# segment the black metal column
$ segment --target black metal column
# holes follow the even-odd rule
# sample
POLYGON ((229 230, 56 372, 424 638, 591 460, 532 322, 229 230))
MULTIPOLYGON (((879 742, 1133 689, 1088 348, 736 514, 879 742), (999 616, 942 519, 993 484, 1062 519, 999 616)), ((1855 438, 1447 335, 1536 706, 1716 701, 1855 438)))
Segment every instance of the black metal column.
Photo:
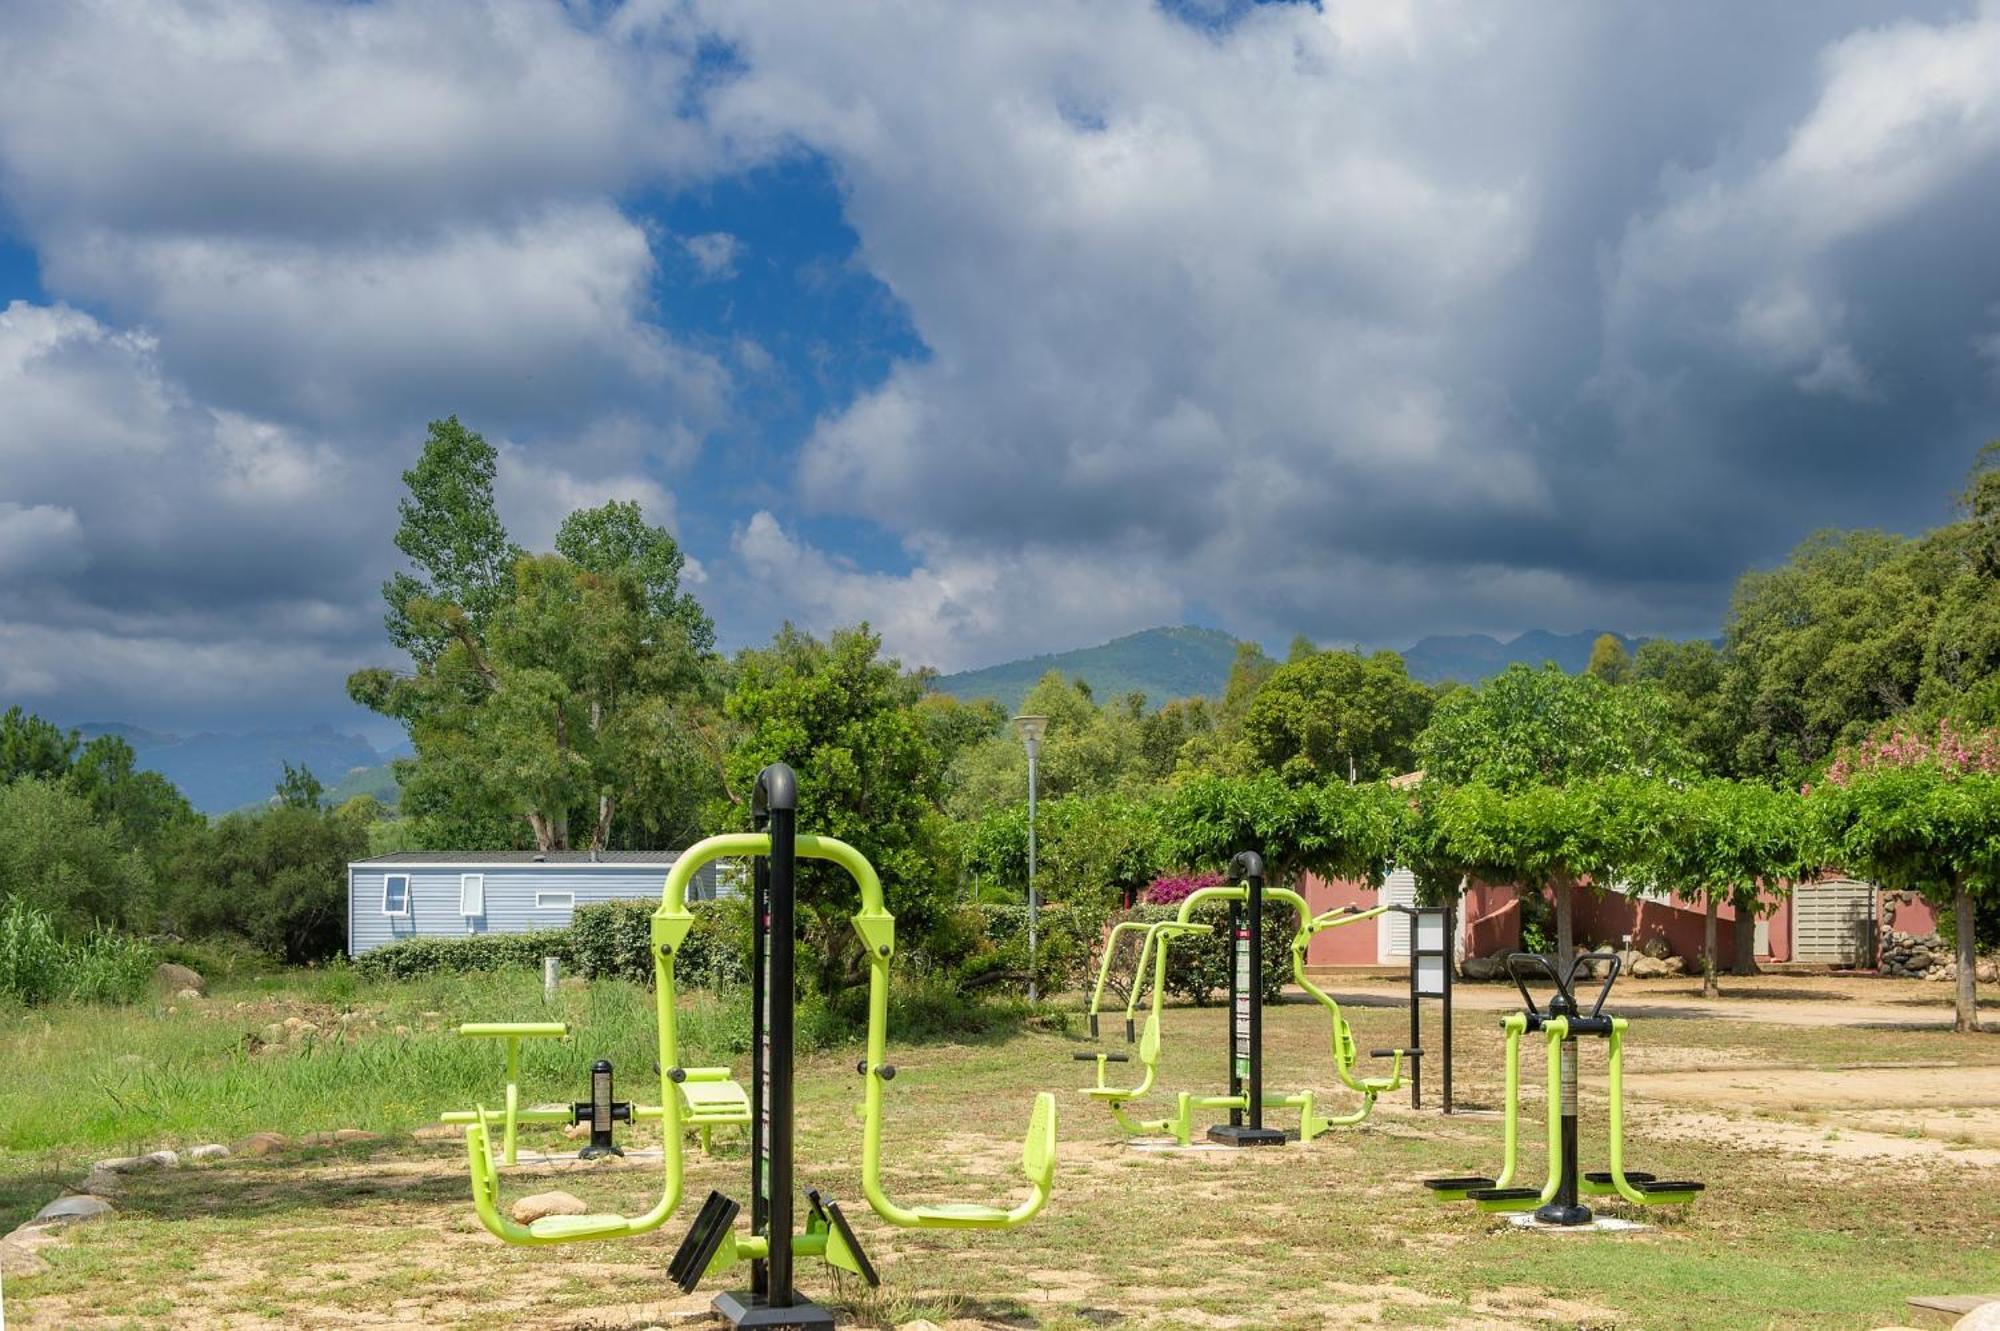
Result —
POLYGON ((1239 1146, 1284 1144, 1285 1133, 1262 1126, 1261 1036, 1262 1032, 1262 930, 1264 867, 1260 854, 1248 851, 1237 854, 1230 864, 1230 879, 1247 883, 1247 921, 1240 923, 1236 905, 1232 905, 1231 926, 1232 952, 1230 1026, 1231 1068, 1230 1095, 1246 1097, 1247 1113, 1232 1108, 1229 1124, 1210 1127, 1209 1140, 1239 1146))
MULTIPOLYGON (((753 862, 753 916, 751 1082, 752 1115, 750 1127, 751 1191, 751 1234, 769 1234, 768 1198, 769 1194, 770 1127, 769 1070, 770 1047, 767 1014, 769 987, 770 935, 770 872, 768 856, 757 856, 753 862)), ((767 1287, 767 1265, 761 1258, 751 1261, 751 1288, 754 1294, 762 1295, 767 1287)), ((768 816, 755 812, 752 825, 759 831, 766 830, 768 816)))
MULTIPOLYGON (((1577 1036, 1570 1031, 1560 1043, 1560 1105, 1550 1105, 1547 1112, 1561 1114, 1561 1180, 1555 1200, 1534 1212, 1536 1220, 1545 1224, 1569 1226, 1587 1224, 1593 1217, 1591 1210, 1579 1202, 1577 1071, 1577 1036)), ((1572 995, 1560 992, 1550 1003, 1550 1015, 1575 1019, 1578 1015, 1578 1007, 1572 995)))
POLYGON ((770 1113, 770 1157, 765 1204, 771 1241, 766 1296, 769 1307, 789 1307, 794 1301, 792 1266, 794 1140, 793 1079, 795 988, 795 897, 796 795, 791 770, 781 766, 766 770, 765 778, 783 775, 767 784, 786 788, 768 791, 770 827, 769 952, 767 963, 766 1023, 771 1050, 767 1079, 770 1113))

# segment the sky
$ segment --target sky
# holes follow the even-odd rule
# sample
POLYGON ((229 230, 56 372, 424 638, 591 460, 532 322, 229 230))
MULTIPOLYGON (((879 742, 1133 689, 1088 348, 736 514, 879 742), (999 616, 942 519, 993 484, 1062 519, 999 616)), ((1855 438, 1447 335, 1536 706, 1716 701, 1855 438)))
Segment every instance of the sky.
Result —
POLYGON ((567 511, 625 497, 678 536, 726 648, 756 644, 787 619, 818 631, 867 619, 904 662, 955 670, 1188 621, 1263 640, 1404 646, 1427 633, 1602 628, 1690 637, 1718 631, 1734 579, 1826 526, 1922 530, 1943 521, 1976 448, 2000 429, 2000 2, 1653 5, 1102 0, 798 5, 777 0, 16 0, 0 8, 0 699, 69 722, 114 719, 181 731, 327 722, 388 737, 343 695, 350 669, 396 662, 380 625, 401 481, 432 419, 455 413, 499 448, 498 505, 516 540, 544 549, 567 511))

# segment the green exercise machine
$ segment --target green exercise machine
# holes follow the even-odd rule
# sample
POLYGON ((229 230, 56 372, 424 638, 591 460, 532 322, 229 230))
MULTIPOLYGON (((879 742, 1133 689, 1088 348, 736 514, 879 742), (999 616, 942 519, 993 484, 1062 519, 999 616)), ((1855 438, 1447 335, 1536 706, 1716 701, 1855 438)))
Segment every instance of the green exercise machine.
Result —
MULTIPOLYGON (((713 1307, 736 1327, 813 1328, 834 1326, 833 1314, 799 1295, 792 1280, 795 1257, 815 1257, 874 1285, 878 1275, 837 1204, 817 1189, 806 1189, 804 1226, 795 1225, 793 1039, 796 863, 801 858, 827 861, 845 870, 857 885, 862 907, 852 920, 869 956, 867 1054, 856 1069, 863 1078, 862 1193, 886 1222, 905 1228, 1010 1228, 1024 1224, 1042 1209, 1052 1192, 1056 1146, 1055 1096, 1037 1093, 1022 1158, 1031 1193, 1012 1208, 970 1203, 904 1205, 889 1198, 881 1184, 885 1086, 896 1074, 887 1057, 889 967, 894 954, 894 917, 887 911, 879 878, 864 856, 845 843, 796 831, 797 781, 790 767, 776 763, 759 774, 752 796, 753 832, 709 837, 677 858, 651 923, 661 1103, 657 1111, 615 1100, 609 1063, 594 1065, 589 1103, 571 1108, 592 1125, 592 1146, 613 1149, 613 1125, 656 1116, 663 1126, 661 1195, 642 1215, 550 1216, 522 1226, 500 1213, 492 1138, 496 1127, 483 1106, 473 1112, 466 1134, 475 1210, 485 1228, 508 1243, 536 1245, 633 1237, 662 1227, 682 1200, 684 1130, 699 1125, 703 1088, 727 1081, 726 1069, 688 1069, 679 1064, 673 961, 694 922, 685 894, 697 871, 716 859, 748 857, 753 863, 752 1035, 750 1089, 750 1222, 747 1234, 735 1232, 740 1203, 711 1192, 669 1266, 669 1276, 690 1292, 704 1275, 749 1264, 747 1287, 719 1295, 713 1307)), ((549 1038, 548 1033, 493 1032, 509 1041, 510 1085, 518 1071, 518 1039, 549 1038)), ((540 1110, 516 1114, 524 1122, 540 1110)))
POLYGON ((1505 1052, 1502 1171, 1497 1177, 1463 1176, 1426 1179, 1424 1184, 1439 1201, 1469 1200, 1483 1212, 1533 1212, 1539 1223, 1566 1227, 1587 1224, 1595 1217, 1579 1195, 1614 1196, 1635 1205, 1686 1205, 1705 1189, 1703 1182, 1659 1179, 1649 1173, 1625 1170, 1623 1142, 1623 1042, 1629 1021, 1602 1012, 1621 964, 1614 953, 1577 955, 1565 976, 1544 956, 1517 953, 1508 958, 1508 970, 1524 998, 1525 1010, 1504 1017, 1505 1052), (1542 1034, 1546 1047, 1548 1175, 1540 1188, 1517 1186, 1521 1043, 1530 1031, 1542 1034), (1578 1173, 1577 1046, 1579 1036, 1607 1039, 1609 1170, 1578 1173), (1577 982, 1587 967, 1604 966, 1604 981, 1589 1012, 1582 1012, 1576 993, 1577 982), (1538 967, 1555 986, 1545 1012, 1530 993, 1524 971, 1538 967))
MULTIPOLYGON (((522 1040, 568 1040, 567 1024, 558 1022, 493 1023, 469 1022, 458 1027, 460 1037, 505 1040, 506 1077, 502 1115, 501 1165, 517 1165, 517 1128, 524 1124, 590 1125, 592 1140, 580 1153, 582 1158, 624 1154, 612 1141, 612 1122, 657 1121, 664 1117, 661 1107, 617 1102, 611 1091, 612 1066, 602 1059, 592 1070, 592 1099, 578 1103, 524 1107, 520 1103, 520 1048, 522 1040), (596 1113, 599 1101, 610 1107, 606 1116, 596 1113)), ((712 1149, 714 1128, 721 1126, 747 1128, 751 1120, 748 1095, 726 1067, 682 1068, 683 1078, 674 1084, 680 1102, 682 1126, 698 1130, 704 1152, 712 1149)), ((480 1121, 481 1110, 448 1111, 439 1117, 442 1123, 466 1126, 480 1121)))
POLYGON ((1381 906, 1362 911, 1340 908, 1315 916, 1301 895, 1285 888, 1265 888, 1262 856, 1246 850, 1230 861, 1228 885, 1199 889, 1184 900, 1173 920, 1120 923, 1109 934, 1088 1011, 1092 1037, 1099 1037, 1103 1003, 1121 934, 1139 933, 1137 955, 1124 1006, 1125 1038, 1134 1048, 1142 1074, 1135 1086, 1112 1086, 1110 1064, 1131 1062, 1133 1054, 1105 1051, 1074 1054, 1075 1059, 1095 1063, 1096 1084, 1081 1093, 1108 1106, 1119 1126, 1132 1135, 1171 1134, 1179 1145, 1191 1145, 1196 1111, 1227 1112, 1230 1121, 1212 1126, 1206 1135, 1210 1141, 1239 1146, 1283 1144, 1287 1134, 1263 1123, 1266 1109, 1296 1109, 1300 1115, 1299 1139, 1308 1142, 1332 1128, 1362 1122, 1380 1095, 1402 1085, 1404 1060, 1419 1056, 1415 1049, 1374 1050, 1370 1056, 1393 1059, 1387 1076, 1358 1076, 1359 1051, 1339 1003, 1307 978, 1304 959, 1312 938, 1323 930, 1368 920, 1397 907, 1381 906), (1157 1079, 1168 949, 1176 939, 1212 934, 1212 926, 1192 920, 1193 909, 1207 902, 1228 903, 1228 929, 1233 945, 1229 981, 1230 1044, 1228 1092, 1219 1096, 1179 1092, 1170 1118, 1136 1118, 1127 1107, 1152 1092, 1157 1079), (1268 1094, 1263 1090, 1261 981, 1263 948, 1263 904, 1267 897, 1294 907, 1299 923, 1291 942, 1293 979, 1332 1016, 1332 1057, 1341 1083, 1361 1096, 1361 1105, 1345 1115, 1320 1116, 1313 1091, 1268 1094), (1137 1006, 1147 989, 1149 963, 1151 1000, 1142 1028, 1136 1022, 1137 1006))

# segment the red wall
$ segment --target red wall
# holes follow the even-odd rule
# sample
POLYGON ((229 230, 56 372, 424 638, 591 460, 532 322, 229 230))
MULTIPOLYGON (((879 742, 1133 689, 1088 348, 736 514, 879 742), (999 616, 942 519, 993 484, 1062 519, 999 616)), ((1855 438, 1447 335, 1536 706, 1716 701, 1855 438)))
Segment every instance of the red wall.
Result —
MULTIPOLYGON (((1375 919, 1321 931, 1310 941, 1306 963, 1311 966, 1354 966, 1378 964, 1378 927, 1375 919)), ((1326 880, 1310 874, 1301 876, 1300 889, 1314 915, 1339 906, 1352 906, 1365 909, 1378 904, 1379 892, 1363 884, 1342 880, 1326 880)))

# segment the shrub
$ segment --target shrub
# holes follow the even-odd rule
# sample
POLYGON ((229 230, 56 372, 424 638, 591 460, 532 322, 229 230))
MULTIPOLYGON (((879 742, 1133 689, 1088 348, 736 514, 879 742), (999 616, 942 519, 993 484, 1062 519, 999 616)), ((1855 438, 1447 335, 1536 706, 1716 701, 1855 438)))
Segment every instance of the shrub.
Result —
MULTIPOLYGON (((1227 992, 1234 948, 1228 932, 1229 904, 1217 901, 1196 907, 1189 918, 1211 926, 1210 934, 1174 937, 1167 946, 1166 992, 1197 1005, 1207 1005, 1217 992, 1227 992)), ((1268 903, 1264 909, 1262 958, 1263 1002, 1276 1001, 1291 978, 1290 943, 1297 929, 1296 913, 1288 904, 1268 903)), ((1176 918, 1179 907, 1141 905, 1126 918, 1145 921, 1176 918)))
POLYGON ((1141 900, 1148 905, 1177 905, 1199 890, 1224 884, 1226 880, 1222 874, 1212 873, 1168 875, 1154 879, 1145 890, 1141 900))
MULTIPOLYGON (((980 920, 983 943, 957 966, 956 983, 963 989, 997 989, 1007 992, 1025 992, 1029 966, 1027 906, 1011 904, 986 904, 966 909, 980 920)), ((1075 985, 1083 976, 1096 935, 1086 914, 1058 903, 1041 907, 1037 921, 1035 976, 1039 993, 1053 993, 1075 985)))
POLYGON ((0 916, 0 998, 29 1006, 60 1000, 130 1004, 145 995, 156 960, 153 950, 137 940, 101 928, 79 940, 65 940, 57 933, 51 916, 16 898, 0 916))
POLYGON ((571 935, 568 929, 551 929, 519 934, 489 934, 460 937, 419 937, 402 940, 363 954, 354 960, 354 970, 365 978, 404 980, 492 971, 517 967, 539 969, 544 957, 555 956, 566 966, 571 964, 571 935))
MULTIPOLYGON (((657 906, 643 899, 587 903, 577 908, 569 932, 570 958, 578 973, 588 978, 619 978, 650 986, 653 976, 650 948, 650 920, 657 906)), ((744 982, 748 978, 751 940, 748 902, 739 900, 690 902, 695 921, 674 963, 677 986, 715 990, 744 982)))

